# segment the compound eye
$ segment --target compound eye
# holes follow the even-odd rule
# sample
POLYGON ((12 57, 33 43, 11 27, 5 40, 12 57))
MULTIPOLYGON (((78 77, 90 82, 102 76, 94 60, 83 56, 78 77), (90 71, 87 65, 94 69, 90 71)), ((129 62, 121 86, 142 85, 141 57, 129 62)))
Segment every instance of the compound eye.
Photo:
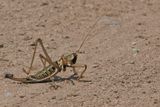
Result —
POLYGON ((55 67, 52 67, 52 70, 55 70, 55 67))

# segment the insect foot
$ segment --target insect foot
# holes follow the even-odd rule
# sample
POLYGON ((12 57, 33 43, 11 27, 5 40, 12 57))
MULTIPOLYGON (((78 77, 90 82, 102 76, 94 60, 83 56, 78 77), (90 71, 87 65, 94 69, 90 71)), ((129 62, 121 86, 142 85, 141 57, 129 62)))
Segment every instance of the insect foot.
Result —
POLYGON ((61 86, 57 85, 52 85, 48 88, 51 89, 57 90, 59 88, 63 88, 61 86))

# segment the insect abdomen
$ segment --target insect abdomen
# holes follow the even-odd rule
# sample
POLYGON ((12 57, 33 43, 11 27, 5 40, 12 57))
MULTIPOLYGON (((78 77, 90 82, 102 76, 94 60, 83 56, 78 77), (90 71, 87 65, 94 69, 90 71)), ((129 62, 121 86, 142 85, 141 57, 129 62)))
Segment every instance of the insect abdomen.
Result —
POLYGON ((57 71, 57 68, 54 68, 54 67, 50 65, 48 66, 42 70, 38 72, 34 75, 32 75, 28 78, 30 79, 38 81, 42 81, 46 79, 50 79, 46 77, 50 77, 50 75, 51 75, 57 71))

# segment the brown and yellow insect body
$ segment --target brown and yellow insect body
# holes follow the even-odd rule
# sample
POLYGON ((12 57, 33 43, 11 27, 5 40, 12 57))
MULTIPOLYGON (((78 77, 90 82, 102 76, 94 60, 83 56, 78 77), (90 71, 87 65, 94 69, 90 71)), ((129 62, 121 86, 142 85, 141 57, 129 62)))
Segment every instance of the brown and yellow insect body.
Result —
POLYGON ((14 74, 6 74, 5 77, 13 80, 18 81, 25 83, 35 83, 46 81, 50 81, 51 77, 55 75, 55 73, 61 72, 62 70, 65 71, 66 69, 66 67, 70 67, 71 65, 75 64, 77 59, 77 54, 75 53, 71 53, 73 54, 66 54, 61 57, 58 61, 54 62, 56 64, 60 67, 58 68, 54 67, 53 65, 49 65, 36 73, 37 74, 27 76, 26 78, 16 78, 12 75, 14 74))
MULTIPOLYGON (((77 60, 77 53, 79 53, 79 51, 89 35, 89 34, 92 30, 93 29, 89 30, 87 34, 81 44, 79 48, 75 53, 67 54, 62 55, 60 59, 54 62, 52 62, 52 61, 46 50, 43 45, 42 40, 40 38, 36 40, 35 45, 35 47, 33 55, 31 62, 31 64, 28 71, 27 72, 24 68, 23 70, 28 76, 25 78, 16 78, 12 75, 14 74, 6 74, 5 77, 13 80, 18 81, 25 83, 34 83, 47 81, 52 79, 51 78, 55 76, 58 73, 62 71, 66 71, 66 68, 69 67, 73 68, 73 70, 74 74, 78 75, 77 70, 76 72, 75 68, 80 67, 80 68, 84 68, 84 69, 78 77, 78 79, 82 78, 85 71, 86 71, 87 67, 87 65, 83 64, 76 64, 77 60), (44 57, 42 54, 39 54, 39 56, 44 66, 44 68, 36 73, 37 74, 31 75, 29 75, 32 67, 36 52, 36 50, 38 43, 40 44, 43 51, 45 55, 44 57), (46 66, 46 62, 50 63, 48 64, 50 65, 46 66)), ((101 19, 98 19, 94 24, 92 27, 92 28, 95 27, 96 23, 101 19)))

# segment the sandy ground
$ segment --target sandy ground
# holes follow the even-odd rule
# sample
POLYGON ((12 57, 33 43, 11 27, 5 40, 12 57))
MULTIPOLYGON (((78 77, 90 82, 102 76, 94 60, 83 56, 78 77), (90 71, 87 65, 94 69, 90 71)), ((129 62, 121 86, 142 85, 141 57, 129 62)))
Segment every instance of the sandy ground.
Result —
MULTIPOLYGON (((160 19, 160 0, 0 0, 0 107, 160 107, 160 19), (43 41, 48 53, 52 57, 53 61, 58 60, 61 55, 67 52, 72 52, 77 50, 84 37, 84 36, 100 16, 102 18, 93 29, 89 37, 83 46, 81 50, 83 53, 79 54, 78 63, 89 65, 84 78, 92 82, 81 82, 73 81, 76 85, 63 81, 59 81, 55 82, 62 87, 56 90, 51 89, 49 83, 27 84, 23 84, 4 78, 5 73, 12 73, 17 77, 26 77, 27 75, 22 72, 22 68, 27 68, 30 64, 34 48, 33 44, 37 38, 41 38, 43 41)), ((38 54, 42 53, 41 48, 38 48, 37 55, 32 74, 39 70, 43 67, 38 57, 38 54)), ((63 72, 57 75, 63 77, 68 77, 73 74, 70 68, 65 73, 63 72)))

